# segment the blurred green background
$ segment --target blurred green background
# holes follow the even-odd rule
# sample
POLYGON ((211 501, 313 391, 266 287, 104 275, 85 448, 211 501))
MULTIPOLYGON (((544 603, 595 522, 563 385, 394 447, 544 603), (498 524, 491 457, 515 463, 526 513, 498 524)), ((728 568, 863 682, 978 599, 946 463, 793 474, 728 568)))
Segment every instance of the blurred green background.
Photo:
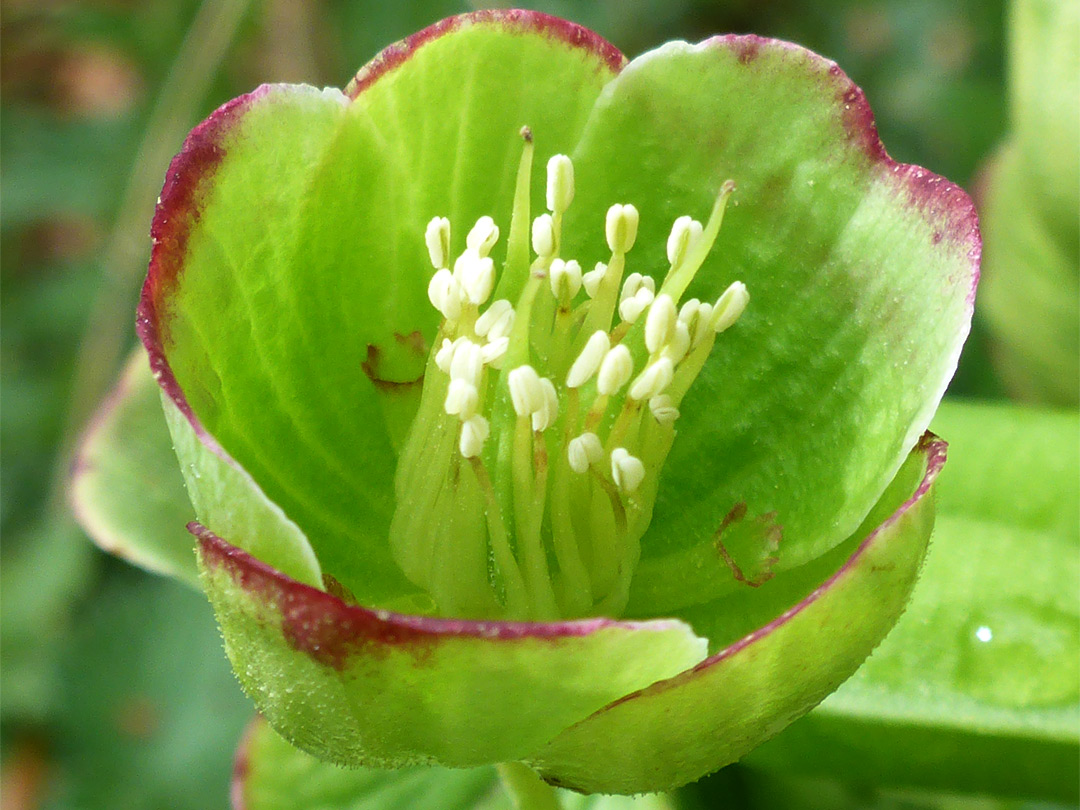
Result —
MULTIPOLYGON (((67 514, 65 484, 72 445, 134 342, 133 311, 149 251, 148 226, 165 168, 189 129, 219 104, 265 81, 294 81, 341 86, 379 48, 449 14, 470 10, 473 4, 443 0, 386 3, 363 0, 5 0, 0 5, 0 171, 2 175, 0 378, 3 420, 0 429, 0 571, 2 808, 225 808, 233 750, 251 711, 229 672, 208 606, 200 595, 107 558, 89 543, 67 514)), ((520 4, 569 18, 597 30, 631 57, 670 38, 697 40, 719 32, 751 32, 793 40, 836 60, 868 95, 887 149, 899 161, 919 163, 971 189, 1011 124, 1006 87, 1006 6, 997 0, 840 0, 826 4, 799 0, 552 0, 520 4)), ((997 322, 979 317, 950 394, 996 399, 1014 396, 1075 405, 1075 334, 1062 336, 1064 360, 1052 355, 1025 378, 1025 347, 1004 358, 997 322)), ((701 789, 735 798, 722 806, 780 807, 827 806, 906 807, 917 799, 882 795, 871 785, 776 780, 733 768, 701 789)), ((1075 323, 1076 300, 1066 272, 1064 324, 1075 323)), ((1065 234, 1066 270, 1075 271, 1073 236, 1065 234)), ((998 806, 965 799, 957 807, 998 806)))

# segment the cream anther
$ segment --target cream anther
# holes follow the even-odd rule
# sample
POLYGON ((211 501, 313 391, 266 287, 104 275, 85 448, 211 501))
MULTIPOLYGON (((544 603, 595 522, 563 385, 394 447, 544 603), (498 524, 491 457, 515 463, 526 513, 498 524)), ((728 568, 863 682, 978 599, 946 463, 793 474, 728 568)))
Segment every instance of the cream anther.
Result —
POLYGON ((746 287, 742 282, 736 281, 728 287, 718 300, 711 313, 710 326, 717 333, 723 332, 737 321, 745 309, 749 301, 749 295, 746 287))
POLYGON ((567 388, 577 388, 584 384, 596 374, 610 348, 610 340, 608 334, 602 330, 597 330, 587 341, 581 353, 571 366, 566 381, 567 388))
POLYGON ((433 306, 448 320, 454 321, 461 315, 462 291, 459 282, 447 268, 442 268, 435 273, 429 283, 428 290, 428 297, 433 306))
POLYGON ((478 388, 482 378, 483 366, 482 346, 467 339, 463 339, 454 351, 450 364, 449 374, 452 380, 463 380, 478 388))
POLYGON ((538 374, 531 365, 522 365, 510 371, 507 380, 513 406, 516 413, 519 417, 529 416, 542 408, 545 403, 545 393, 538 374))
POLYGON ((633 363, 631 353, 625 345, 619 344, 608 351, 605 355, 598 370, 597 387, 598 392, 603 395, 610 395, 615 393, 630 379, 633 369, 633 363))
POLYGON ((568 445, 567 452, 569 465, 572 471, 579 474, 585 473, 590 467, 599 463, 603 458, 603 446, 598 436, 592 432, 586 432, 571 440, 568 445))
POLYGON ((555 252, 555 236, 552 216, 548 214, 543 214, 534 219, 532 225, 532 243, 533 251, 541 258, 550 258, 555 252))
MULTIPOLYGON (((710 332, 711 328, 710 324, 713 310, 713 306, 708 303, 701 303, 698 309, 697 319, 690 330, 691 338, 691 345, 696 346, 700 344, 710 332)), ((688 327, 692 326, 688 323, 688 327)))
POLYGON ((470 231, 466 239, 466 244, 468 249, 475 252, 481 257, 486 257, 499 238, 499 229, 490 216, 481 216, 470 231))
POLYGON ((500 336, 483 345, 482 350, 483 363, 497 368, 501 367, 501 361, 508 349, 509 345, 509 336, 500 336))
POLYGON ((438 270, 448 266, 450 246, 450 224, 448 219, 444 217, 435 217, 428 223, 425 233, 425 240, 431 262, 434 268, 438 270))
POLYGON ((618 447, 611 452, 612 477, 617 487, 625 492, 631 492, 637 489, 645 477, 645 469, 641 460, 633 456, 624 448, 618 447))
POLYGON ((573 165, 569 157, 565 155, 558 154, 551 157, 547 164, 547 177, 546 200, 548 209, 555 213, 565 212, 573 200, 574 194, 574 174, 573 165))
POLYGON ((463 420, 467 420, 476 414, 479 401, 479 394, 475 385, 464 379, 451 379, 444 404, 444 409, 448 415, 457 415, 463 420))
POLYGON ((445 373, 449 374, 451 362, 455 351, 459 342, 465 338, 462 338, 452 341, 445 337, 442 344, 435 356, 435 360, 437 367, 445 373))
POLYGON ((702 224, 688 216, 681 216, 675 220, 667 242, 667 257, 673 267, 681 263, 687 254, 691 250, 703 233, 703 228, 702 224))
POLYGON ((638 210, 631 204, 622 205, 616 204, 609 208, 606 216, 605 231, 606 239, 609 249, 615 254, 624 254, 631 249, 636 239, 639 220, 638 210))
POLYGON ((564 261, 560 259, 554 259, 549 269, 549 278, 552 291, 556 298, 569 300, 575 297, 581 288, 583 282, 582 273, 580 265, 576 260, 564 261))
POLYGON ((471 250, 467 250, 455 261, 454 276, 458 281, 470 302, 476 305, 484 303, 490 295, 494 287, 495 273, 494 262, 490 257, 478 255, 471 250))
POLYGON ((490 431, 489 423, 483 416, 475 415, 463 422, 459 444, 459 449, 462 456, 466 458, 473 458, 479 455, 488 436, 490 431))
POLYGON ((512 327, 514 316, 513 306, 507 299, 500 299, 491 303, 484 313, 477 318, 474 329, 478 336, 487 337, 490 341, 494 341, 501 337, 508 335, 512 327))
POLYGON ((551 380, 546 377, 539 380, 542 391, 543 402, 541 407, 533 412, 531 418, 533 430, 539 432, 545 431, 556 420, 558 413, 558 399, 556 390, 551 380))
POLYGON ((638 376, 629 389, 628 396, 632 399, 640 401, 652 398, 659 395, 672 381, 674 373, 674 367, 672 361, 666 357, 662 357, 646 367, 638 376))
POLYGON ((691 339, 688 327, 683 321, 677 321, 675 327, 674 334, 662 350, 661 356, 669 359, 672 363, 677 365, 685 356, 688 352, 691 346, 691 339))
POLYGON ((642 289, 646 289, 649 293, 655 293, 655 281, 652 277, 643 275, 635 272, 628 275, 624 281, 620 296, 620 302, 633 297, 642 289))
POLYGON ((583 278, 583 282, 587 295, 591 298, 595 296, 602 281, 607 272, 608 268, 606 264, 598 262, 595 266, 594 270, 584 273, 583 278))
POLYGON ((619 313, 622 319, 630 323, 634 323, 637 319, 650 305, 654 298, 653 291, 647 287, 641 286, 634 295, 623 300, 619 305, 619 313))
POLYGON ((666 394, 661 394, 649 400, 649 408, 659 424, 664 425, 668 425, 672 424, 679 418, 680 414, 678 409, 674 404, 670 396, 666 394))
POLYGON ((668 294, 661 294, 655 298, 650 307, 646 318, 644 335, 646 347, 651 355, 658 352, 673 338, 678 320, 678 313, 673 299, 668 294))

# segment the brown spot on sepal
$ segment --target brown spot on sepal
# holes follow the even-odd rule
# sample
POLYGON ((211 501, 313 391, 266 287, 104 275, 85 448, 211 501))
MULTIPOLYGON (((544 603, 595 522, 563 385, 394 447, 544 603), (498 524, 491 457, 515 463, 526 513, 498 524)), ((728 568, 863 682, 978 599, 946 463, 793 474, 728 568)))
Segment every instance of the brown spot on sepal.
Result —
POLYGON ((777 513, 773 511, 762 514, 747 520, 748 508, 746 502, 739 502, 726 514, 715 534, 715 545, 717 553, 730 570, 737 581, 756 588, 763 584, 773 577, 782 535, 782 526, 776 522, 777 513))
POLYGON ((421 332, 417 330, 406 335, 395 333, 393 342, 385 345, 368 344, 366 358, 361 363, 362 370, 377 388, 384 391, 397 391, 422 384, 424 367, 429 347, 421 332))

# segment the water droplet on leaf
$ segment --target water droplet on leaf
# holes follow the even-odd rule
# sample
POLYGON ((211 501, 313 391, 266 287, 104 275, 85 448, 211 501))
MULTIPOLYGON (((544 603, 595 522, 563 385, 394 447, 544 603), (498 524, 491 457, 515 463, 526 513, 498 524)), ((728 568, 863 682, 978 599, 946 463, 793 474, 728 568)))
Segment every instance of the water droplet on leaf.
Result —
POLYGON ((1019 707, 1045 706, 1073 702, 1080 698, 1080 617, 1027 599, 1014 599, 983 608, 971 616, 961 629, 960 650, 956 672, 957 685, 973 697, 1000 705, 1019 707))

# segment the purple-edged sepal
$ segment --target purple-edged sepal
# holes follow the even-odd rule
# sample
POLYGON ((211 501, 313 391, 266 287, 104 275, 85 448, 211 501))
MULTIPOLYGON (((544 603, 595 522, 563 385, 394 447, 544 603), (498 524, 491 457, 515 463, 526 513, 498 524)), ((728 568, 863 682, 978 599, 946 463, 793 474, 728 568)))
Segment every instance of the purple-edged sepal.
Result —
POLYGON ((196 535, 203 582, 221 624, 229 656, 244 688, 276 729, 297 746, 327 760, 343 764, 389 766, 427 762, 459 767, 524 758, 569 726, 624 695, 685 670, 705 658, 706 642, 681 621, 620 622, 606 619, 553 623, 478 622, 409 616, 351 605, 331 594, 294 581, 195 523, 190 525, 196 535))

